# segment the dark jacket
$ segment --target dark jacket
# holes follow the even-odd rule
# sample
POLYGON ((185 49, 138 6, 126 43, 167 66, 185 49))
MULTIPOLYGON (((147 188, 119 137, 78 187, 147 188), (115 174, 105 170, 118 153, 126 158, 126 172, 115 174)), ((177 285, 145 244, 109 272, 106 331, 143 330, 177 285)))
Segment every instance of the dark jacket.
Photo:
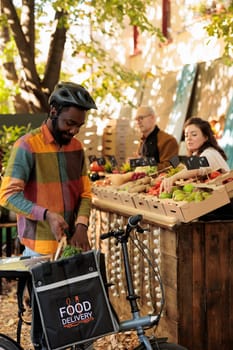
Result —
POLYGON ((153 131, 149 134, 147 138, 142 138, 138 150, 138 155, 146 157, 154 157, 157 163, 158 171, 171 165, 169 161, 173 156, 178 155, 179 150, 179 146, 176 138, 169 134, 161 130, 156 126, 153 131))

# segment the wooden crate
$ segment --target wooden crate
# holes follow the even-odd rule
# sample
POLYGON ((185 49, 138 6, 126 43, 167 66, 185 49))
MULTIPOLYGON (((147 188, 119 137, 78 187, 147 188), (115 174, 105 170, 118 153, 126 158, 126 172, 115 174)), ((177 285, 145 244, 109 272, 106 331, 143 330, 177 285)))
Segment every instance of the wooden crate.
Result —
POLYGON ((151 195, 147 195, 146 200, 148 204, 149 210, 150 210, 155 213, 161 215, 165 215, 166 217, 166 212, 163 204, 163 200, 159 200, 158 197, 151 195))
POLYGON ((167 217, 168 216, 177 217, 182 222, 186 223, 198 218, 199 217, 221 207, 230 202, 229 196, 224 185, 221 186, 216 186, 210 196, 204 200, 199 202, 189 202, 185 201, 177 202, 171 199, 165 199, 163 202, 167 217))
POLYGON ((89 165, 89 161, 88 157, 92 155, 94 155, 97 157, 102 157, 102 136, 97 135, 97 126, 93 125, 89 126, 88 124, 84 126, 86 127, 81 128, 79 133, 75 137, 82 142, 85 152, 87 163, 87 165, 89 165))
POLYGON ((129 207, 134 208, 136 208, 135 204, 134 199, 135 194, 130 194, 129 192, 125 191, 120 191, 119 193, 122 204, 129 207))
POLYGON ((103 156, 111 155, 115 156, 119 166, 126 162, 128 157, 133 157, 137 147, 135 142, 139 139, 139 135, 133 127, 130 118, 123 117, 125 118, 120 118, 116 120, 110 120, 108 124, 104 130, 103 139, 103 156))

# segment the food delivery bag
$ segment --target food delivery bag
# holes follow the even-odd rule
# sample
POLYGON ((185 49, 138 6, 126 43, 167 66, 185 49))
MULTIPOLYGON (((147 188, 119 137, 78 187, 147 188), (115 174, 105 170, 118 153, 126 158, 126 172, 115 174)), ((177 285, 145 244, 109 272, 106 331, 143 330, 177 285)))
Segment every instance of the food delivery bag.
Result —
POLYGON ((108 334, 117 332, 119 328, 118 320, 109 300, 106 287, 106 275, 104 258, 104 254, 95 249, 69 258, 64 258, 57 261, 40 263, 31 269, 33 286, 33 290, 38 307, 43 331, 47 345, 50 350, 61 349, 77 344, 81 344, 87 341, 93 340, 108 334))

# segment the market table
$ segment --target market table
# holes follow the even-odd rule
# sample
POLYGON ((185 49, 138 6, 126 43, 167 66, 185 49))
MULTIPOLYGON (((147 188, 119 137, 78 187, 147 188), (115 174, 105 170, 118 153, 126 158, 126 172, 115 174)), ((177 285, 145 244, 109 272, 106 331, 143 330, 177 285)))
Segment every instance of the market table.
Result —
MULTIPOLYGON (((232 305, 233 295, 233 267, 232 263, 233 249, 233 220, 200 221, 196 220, 188 223, 183 223, 173 217, 160 216, 148 210, 140 210, 131 206, 123 205, 110 200, 104 200, 94 196, 90 224, 89 235, 92 246, 100 249, 105 252, 109 282, 114 283, 110 290, 110 298, 123 318, 129 311, 124 303, 124 277, 122 273, 121 258, 116 245, 109 240, 102 242, 99 238, 101 233, 107 232, 114 225, 125 225, 130 215, 143 214, 143 223, 150 231, 144 239, 158 259, 162 276, 165 291, 166 303, 162 318, 156 335, 168 336, 170 341, 176 342, 186 347, 190 350, 213 350, 221 347, 222 350, 229 350, 233 343, 233 309, 232 305)), ((143 296, 140 301, 142 309, 146 311, 156 307, 158 296, 156 290, 157 285, 151 280, 144 267, 143 259, 139 259, 137 251, 131 247, 131 261, 138 276, 137 287, 143 296)))

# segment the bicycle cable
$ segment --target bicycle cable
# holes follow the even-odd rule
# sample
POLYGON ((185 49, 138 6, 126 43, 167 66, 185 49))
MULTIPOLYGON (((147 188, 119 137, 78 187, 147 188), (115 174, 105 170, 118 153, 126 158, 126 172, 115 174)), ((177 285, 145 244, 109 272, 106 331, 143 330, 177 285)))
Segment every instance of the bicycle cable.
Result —
POLYGON ((130 235, 129 237, 132 243, 139 251, 147 262, 149 267, 151 268, 154 273, 154 275, 157 279, 158 280, 161 292, 161 304, 160 309, 158 314, 159 320, 160 318, 164 307, 165 301, 165 294, 161 275, 160 270, 158 264, 154 258, 154 255, 150 248, 140 240, 138 236, 139 236, 137 232, 135 232, 135 237, 137 242, 136 244, 135 239, 133 239, 130 235), (147 250, 147 253, 145 253, 145 250, 147 250))

